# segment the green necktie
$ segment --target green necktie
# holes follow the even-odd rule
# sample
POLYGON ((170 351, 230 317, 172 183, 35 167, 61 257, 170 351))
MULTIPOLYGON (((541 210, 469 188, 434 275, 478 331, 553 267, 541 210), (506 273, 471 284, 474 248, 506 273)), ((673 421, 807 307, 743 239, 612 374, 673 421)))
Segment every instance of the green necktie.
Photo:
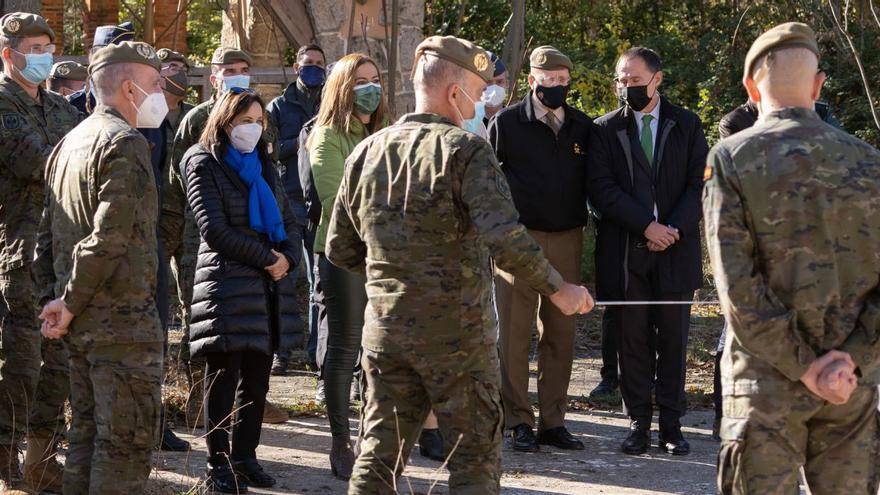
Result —
POLYGON ((640 138, 640 144, 649 163, 653 164, 653 152, 654 150, 652 133, 650 124, 654 117, 650 113, 642 116, 643 123, 640 138))

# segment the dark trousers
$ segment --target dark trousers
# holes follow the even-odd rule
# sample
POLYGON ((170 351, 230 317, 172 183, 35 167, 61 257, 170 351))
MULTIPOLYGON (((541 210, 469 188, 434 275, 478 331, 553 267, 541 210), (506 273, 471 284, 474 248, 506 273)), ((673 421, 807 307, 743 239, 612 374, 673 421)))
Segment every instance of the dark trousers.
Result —
POLYGON ((263 412, 269 385, 269 377, 272 360, 272 356, 254 351, 206 354, 207 367, 206 369, 205 416, 206 414, 208 461, 213 465, 245 460, 257 458, 255 451, 260 441, 263 412), (232 447, 230 451, 229 433, 231 427, 232 435, 232 447))
MULTIPOLYGON (((679 427, 679 419, 686 412, 685 380, 687 343, 689 327, 690 305, 657 305, 653 306, 629 306, 621 312, 619 349, 621 392, 627 414, 633 419, 650 424, 653 411, 651 392, 651 386, 654 381, 656 400, 660 410, 660 429, 679 427)), ((659 256, 648 251, 643 244, 634 244, 630 246, 626 300, 665 300, 688 301, 693 299, 693 292, 671 293, 657 290, 656 270, 659 256)))
POLYGON ((602 322, 601 344, 602 366, 600 372, 601 378, 603 382, 609 382, 618 383, 618 345, 617 343, 619 332, 620 307, 611 306, 604 310, 602 322))
POLYGON ((334 266, 321 254, 319 262, 319 270, 327 316, 327 349, 322 369, 327 410, 331 433, 335 436, 349 436, 349 413, 351 384, 360 351, 367 300, 365 285, 365 277, 334 266))

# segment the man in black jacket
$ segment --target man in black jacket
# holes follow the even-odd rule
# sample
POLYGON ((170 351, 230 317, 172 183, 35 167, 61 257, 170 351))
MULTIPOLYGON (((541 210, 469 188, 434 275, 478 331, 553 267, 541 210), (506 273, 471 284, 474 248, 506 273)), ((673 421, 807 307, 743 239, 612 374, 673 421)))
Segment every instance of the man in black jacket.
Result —
MULTIPOLYGON (((326 62, 324 53, 319 45, 309 44, 299 47, 293 68, 297 75, 297 80, 289 85, 282 95, 274 99, 267 107, 267 114, 278 132, 279 158, 283 166, 282 179, 289 202, 294 213, 303 238, 305 263, 304 268, 310 281, 310 286, 314 286, 312 279, 312 245, 314 241, 314 233, 309 231, 305 200, 298 170, 299 138, 304 125, 317 114, 320 104, 320 97, 326 77, 326 62)), ((290 357, 290 352, 283 354, 275 354, 271 373, 277 375, 286 374, 290 357)), ((307 346, 310 361, 315 363, 316 321, 310 308, 310 334, 307 346)))
MULTIPOLYGON (((571 79, 570 72, 572 65, 570 59, 553 47, 543 46, 534 50, 530 57, 529 93, 522 101, 503 110, 489 123, 489 138, 508 181, 521 222, 540 245, 551 263, 569 283, 580 283, 583 228, 587 224, 586 185, 587 145, 595 127, 589 117, 565 103, 571 79)), ((539 443, 566 449, 584 449, 583 443, 568 432, 564 424, 574 347, 575 318, 563 314, 544 297, 508 272, 498 269, 496 273, 496 294, 500 328, 500 351, 505 427, 511 429, 513 449, 519 451, 537 451, 539 443), (528 394, 530 342, 536 311, 539 317, 538 370, 539 418, 537 439, 533 430, 536 424, 528 394)))
MULTIPOLYGON (((596 254, 598 295, 601 300, 651 300, 692 301, 694 290, 702 285, 700 230, 702 177, 708 149, 700 121, 696 115, 672 104, 658 94, 663 77, 660 57, 650 49, 638 47, 626 51, 617 62, 615 83, 625 106, 596 120, 600 130, 591 141, 588 189, 591 203, 601 217, 598 226, 596 254)), ((651 385, 656 380, 656 400, 660 410, 660 448, 672 454, 683 455, 689 453, 689 445, 681 435, 680 418, 685 412, 686 402, 684 387, 690 305, 634 305, 622 310, 612 308, 619 323, 619 358, 621 374, 621 390, 626 410, 632 421, 630 434, 621 447, 626 454, 645 453, 649 444, 652 413, 651 385)))

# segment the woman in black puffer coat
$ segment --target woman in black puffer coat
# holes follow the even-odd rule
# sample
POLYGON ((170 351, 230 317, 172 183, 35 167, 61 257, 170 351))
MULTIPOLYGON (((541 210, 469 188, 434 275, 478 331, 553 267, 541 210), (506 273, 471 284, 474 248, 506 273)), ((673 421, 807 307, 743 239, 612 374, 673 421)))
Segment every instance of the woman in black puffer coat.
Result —
POLYGON ((201 234, 195 277, 190 328, 190 350, 193 357, 202 356, 207 362, 205 402, 208 456, 208 486, 217 493, 240 493, 245 486, 270 487, 276 482, 257 463, 255 451, 259 441, 273 351, 291 348, 301 342, 303 326, 297 310, 293 279, 287 274, 299 263, 301 243, 293 214, 284 208, 286 204, 276 168, 268 157, 267 146, 261 137, 264 126, 264 103, 254 91, 234 88, 222 96, 213 109, 199 143, 191 148, 183 159, 187 185, 187 197, 201 234), (231 427, 233 443, 230 450, 229 433, 232 416, 238 420, 231 427))

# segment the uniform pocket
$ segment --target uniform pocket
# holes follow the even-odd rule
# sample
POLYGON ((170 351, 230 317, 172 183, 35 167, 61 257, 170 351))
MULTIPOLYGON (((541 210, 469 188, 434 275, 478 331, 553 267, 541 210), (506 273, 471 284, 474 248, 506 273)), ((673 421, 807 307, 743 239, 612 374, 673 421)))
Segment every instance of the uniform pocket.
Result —
POLYGON ((726 495, 740 494, 744 495, 748 494, 747 477, 743 460, 748 421, 744 419, 723 418, 720 431, 722 442, 718 457, 717 481, 719 493, 726 495))
POLYGON ((110 441, 114 447, 122 449, 151 449, 157 444, 159 427, 160 384, 157 378, 139 370, 130 370, 120 369, 113 372, 114 389, 113 402, 110 409, 111 414, 109 427, 110 441))

